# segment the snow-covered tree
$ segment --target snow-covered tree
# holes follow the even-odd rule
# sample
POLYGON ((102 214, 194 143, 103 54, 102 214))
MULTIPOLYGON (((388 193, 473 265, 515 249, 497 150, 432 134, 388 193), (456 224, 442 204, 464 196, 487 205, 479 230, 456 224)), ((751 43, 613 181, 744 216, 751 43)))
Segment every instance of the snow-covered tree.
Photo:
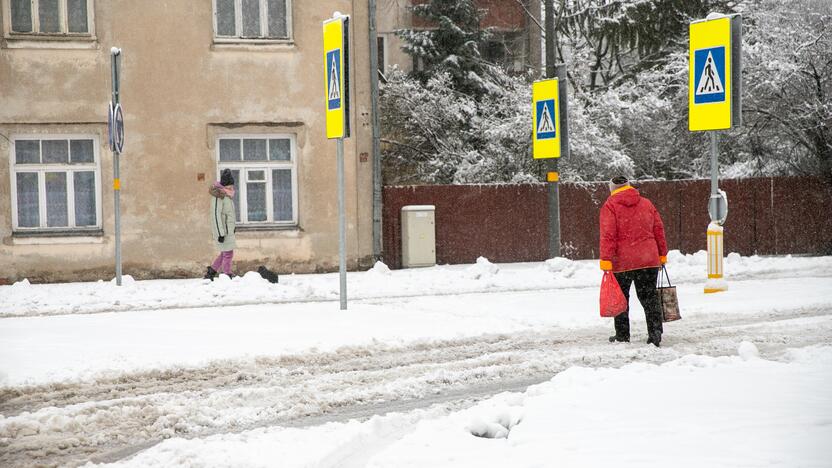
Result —
MULTIPOLYGON (((514 183, 540 181, 543 168, 531 156, 531 83, 529 77, 501 74, 498 78, 501 85, 500 91, 485 94, 479 100, 455 90, 450 75, 438 74, 425 84, 398 71, 393 71, 381 90, 381 119, 383 139, 384 181, 390 184, 423 183, 514 183)), ((575 106, 570 112, 571 156, 562 160, 561 171, 567 180, 588 180, 607 179, 615 174, 633 175, 633 162, 619 149, 621 144, 614 132, 599 124, 604 119, 593 110, 575 106)))
POLYGON ((415 23, 423 26, 419 28, 399 30, 398 34, 403 41, 402 49, 414 59, 414 75, 424 83, 438 74, 448 74, 451 78, 454 89, 478 98, 489 91, 493 91, 491 73, 495 66, 482 59, 480 48, 490 37, 489 31, 481 26, 482 12, 477 6, 475 0, 429 0, 424 3, 416 4, 411 7, 415 23))
POLYGON ((744 45, 744 81, 746 85, 744 108, 747 128, 745 141, 751 166, 774 167, 786 167, 791 172, 802 174, 821 174, 832 183, 832 3, 820 0, 789 1, 785 0, 759 0, 749 12, 748 32, 744 45))
MULTIPOLYGON (((564 180, 602 180, 619 173, 643 179, 699 178, 709 175, 708 134, 688 132, 688 23, 712 11, 743 13, 743 126, 719 133, 721 175, 729 177, 806 174, 825 175, 832 183, 832 2, 825 0, 743 0, 732 2, 699 0, 561 0, 557 3, 558 48, 569 68, 570 157, 559 162, 564 180)), ((530 157, 530 87, 533 76, 510 76, 497 67, 479 69, 476 92, 458 83, 459 67, 447 65, 466 62, 438 60, 446 52, 429 48, 436 64, 445 64, 411 77, 398 73, 381 89, 386 183, 423 183, 508 182, 540 180, 544 169, 530 157)), ((472 9, 471 1, 443 2, 472 9)))

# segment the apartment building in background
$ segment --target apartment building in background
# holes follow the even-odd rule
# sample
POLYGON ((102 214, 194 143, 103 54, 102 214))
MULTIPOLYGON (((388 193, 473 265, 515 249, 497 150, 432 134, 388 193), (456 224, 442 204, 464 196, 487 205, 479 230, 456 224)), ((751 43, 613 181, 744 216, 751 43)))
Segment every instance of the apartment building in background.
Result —
POLYGON ((322 22, 336 11, 352 15, 352 138, 346 141, 347 259, 351 268, 372 264, 372 168, 370 126, 369 47, 367 2, 347 0, 0 0, 0 266, 0 281, 13 281, 27 277, 35 281, 90 280, 114 276, 114 224, 113 157, 107 145, 107 108, 110 97, 110 48, 122 48, 121 99, 125 117, 126 143, 120 160, 123 272, 138 278, 200 275, 215 254, 210 225, 208 187, 223 168, 231 169, 237 182, 237 247, 234 261, 241 271, 263 263, 283 273, 334 270, 338 264, 337 198, 335 143, 325 138, 322 22))

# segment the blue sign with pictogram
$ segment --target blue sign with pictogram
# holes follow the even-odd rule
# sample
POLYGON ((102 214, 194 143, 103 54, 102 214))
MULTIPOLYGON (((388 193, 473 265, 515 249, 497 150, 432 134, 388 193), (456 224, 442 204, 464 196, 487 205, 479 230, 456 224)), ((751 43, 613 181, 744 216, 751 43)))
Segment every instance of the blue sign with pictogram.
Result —
POLYGON ((340 49, 336 49, 326 53, 328 83, 327 90, 327 108, 330 110, 340 109, 341 105, 341 70, 340 49))
POLYGON ((536 101, 536 120, 537 128, 536 134, 538 140, 551 139, 556 137, 555 114, 555 104, 554 99, 536 101))
POLYGON ((719 46, 717 47, 703 48, 694 51, 694 82, 696 86, 694 92, 694 104, 717 103, 725 102, 726 98, 725 81, 725 46, 719 46))

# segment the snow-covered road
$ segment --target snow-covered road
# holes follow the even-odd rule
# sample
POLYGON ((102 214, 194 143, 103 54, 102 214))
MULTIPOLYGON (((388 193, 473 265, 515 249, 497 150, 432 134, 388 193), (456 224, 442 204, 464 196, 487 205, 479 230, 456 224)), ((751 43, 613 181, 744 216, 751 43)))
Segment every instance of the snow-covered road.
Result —
POLYGON ((667 325, 662 349, 644 345, 643 312, 633 306, 633 344, 606 343, 611 327, 608 320, 597 317, 597 289, 585 287, 528 291, 431 295, 403 298, 369 298, 351 302, 350 311, 341 313, 333 303, 296 303, 199 309, 141 311, 0 319, 0 370, 4 384, 0 391, 0 465, 77 464, 87 461, 116 461, 169 437, 198 437, 277 425, 303 426, 440 404, 442 408, 456 408, 505 390, 520 390, 573 366, 618 367, 635 361, 661 363, 689 354, 734 355, 740 342, 753 341, 766 358, 778 359, 785 349, 832 343, 832 279, 825 269, 798 272, 764 271, 767 278, 732 282, 730 292, 705 296, 696 282, 679 286, 684 320, 667 325))

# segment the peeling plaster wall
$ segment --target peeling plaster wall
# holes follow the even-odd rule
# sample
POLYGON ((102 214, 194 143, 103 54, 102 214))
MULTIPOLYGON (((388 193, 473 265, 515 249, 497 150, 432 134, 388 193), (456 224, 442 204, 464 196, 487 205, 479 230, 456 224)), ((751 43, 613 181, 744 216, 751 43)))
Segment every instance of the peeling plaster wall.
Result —
POLYGON ((138 278, 200 275, 216 253, 210 233, 208 185, 217 175, 216 137, 225 133, 293 133, 297 139, 298 229, 238 232, 235 259, 238 272, 264 262, 282 273, 333 270, 338 264, 337 203, 335 143, 325 139, 321 23, 335 11, 352 14, 353 137, 345 142, 348 260, 351 268, 370 265, 372 253, 372 161, 358 156, 370 150, 367 13, 365 1, 292 1, 293 45, 216 45, 213 40, 213 13, 211 0, 148 1, 94 0, 95 48, 76 50, 49 48, 9 48, 6 41, 0 47, 0 159, 0 278, 10 282, 26 277, 40 281, 112 278, 114 269, 113 156, 107 148, 106 106, 110 98, 109 49, 114 46, 123 48, 121 102, 125 112, 126 144, 121 160, 122 247, 124 272, 138 278), (12 234, 12 209, 10 185, 10 141, 11 134, 91 133, 97 136, 102 193, 103 237, 26 239, 12 234))

